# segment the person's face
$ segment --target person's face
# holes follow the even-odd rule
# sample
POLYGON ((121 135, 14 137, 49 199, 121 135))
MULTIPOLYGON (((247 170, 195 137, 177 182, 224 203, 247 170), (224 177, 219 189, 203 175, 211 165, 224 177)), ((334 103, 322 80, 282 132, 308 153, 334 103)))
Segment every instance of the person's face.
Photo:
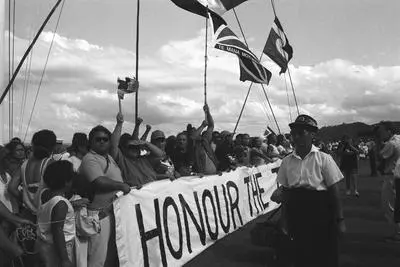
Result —
POLYGON ((97 153, 103 155, 109 153, 110 143, 109 137, 105 132, 99 131, 94 134, 94 137, 92 141, 91 148, 97 153))
POLYGON ((23 146, 19 144, 15 147, 15 149, 12 156, 17 159, 24 159, 26 156, 25 150, 23 146))
POLYGON ((222 138, 221 138, 220 134, 214 134, 213 136, 213 140, 215 144, 220 144, 222 142, 222 138))
POLYGON ((249 146, 250 139, 248 135, 243 135, 242 138, 242 145, 247 146, 249 146))
POLYGON ((270 140, 270 144, 271 144, 275 145, 277 142, 277 136, 275 135, 271 135, 270 140))
POLYGON ((293 128, 292 128, 290 133, 291 133, 294 145, 296 148, 297 149, 303 149, 308 147, 312 145, 312 141, 314 137, 314 133, 304 128, 299 127, 295 127, 293 128))
POLYGON ((255 146, 255 147, 260 148, 262 145, 262 139, 261 138, 257 138, 256 140, 255 138, 255 144, 254 142, 255 146))
POLYGON ((177 147, 181 149, 186 149, 187 145, 187 136, 183 134, 179 135, 178 134, 177 141, 177 147))
POLYGON ((124 151, 125 149, 125 155, 129 158, 138 158, 140 155, 140 146, 132 144, 134 143, 132 142, 128 142, 125 146, 124 151))
POLYGON ((159 138, 158 138, 154 140, 153 139, 153 144, 163 151, 165 151, 166 141, 165 137, 161 137, 159 138))

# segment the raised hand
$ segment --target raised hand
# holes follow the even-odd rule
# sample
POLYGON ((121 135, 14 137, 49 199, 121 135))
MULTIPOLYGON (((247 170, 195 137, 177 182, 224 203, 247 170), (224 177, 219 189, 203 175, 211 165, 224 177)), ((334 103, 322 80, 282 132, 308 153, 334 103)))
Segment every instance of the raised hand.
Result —
POLYGON ((124 122, 124 118, 122 113, 120 112, 119 111, 116 117, 117 123, 123 123, 124 122))
POLYGON ((139 117, 138 117, 136 121, 136 124, 140 125, 143 121, 143 119, 139 117))
POLYGON ((208 113, 209 111, 208 103, 207 105, 206 103, 203 107, 204 112, 208 113))
POLYGON ((202 127, 204 127, 208 126, 208 122, 205 120, 203 120, 202 125, 201 123, 202 127))
POLYGON ((150 126, 152 125, 146 125, 146 131, 150 131, 152 127, 150 126))

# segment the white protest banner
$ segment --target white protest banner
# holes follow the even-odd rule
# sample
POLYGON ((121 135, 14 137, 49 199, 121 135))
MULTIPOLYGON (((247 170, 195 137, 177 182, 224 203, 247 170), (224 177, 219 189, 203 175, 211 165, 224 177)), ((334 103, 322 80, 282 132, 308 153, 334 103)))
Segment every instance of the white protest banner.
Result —
POLYGON ((276 188, 276 174, 270 171, 280 166, 280 161, 275 163, 252 168, 243 167, 231 172, 201 178, 195 177, 183 177, 172 182, 168 180, 159 181, 148 184, 139 190, 132 190, 128 195, 118 198, 114 203, 114 210, 116 221, 116 241, 121 267, 144 266, 181 266, 219 239, 243 226, 260 215, 268 212, 277 207, 276 203, 270 201, 270 197, 276 188))

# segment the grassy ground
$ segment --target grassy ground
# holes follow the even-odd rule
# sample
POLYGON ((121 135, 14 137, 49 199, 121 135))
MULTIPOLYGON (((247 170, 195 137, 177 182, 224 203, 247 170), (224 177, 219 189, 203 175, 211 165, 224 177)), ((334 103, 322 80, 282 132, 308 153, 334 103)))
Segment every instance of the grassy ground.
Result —
MULTIPOLYGON (((346 197, 344 193, 344 185, 343 183, 342 196, 347 227, 347 232, 341 241, 340 267, 400 267, 400 243, 388 243, 384 242, 384 238, 392 233, 392 229, 384 218, 380 208, 380 198, 381 178, 369 176, 370 171, 368 165, 368 161, 360 161, 359 184, 360 198, 346 197)), ((246 226, 221 240, 206 250, 187 264, 186 266, 192 267, 215 266, 255 266, 273 267, 271 262, 272 252, 265 248, 253 246, 251 243, 249 233, 255 222, 251 222, 246 226)), ((254 221, 260 221, 266 219, 261 217, 254 221)))

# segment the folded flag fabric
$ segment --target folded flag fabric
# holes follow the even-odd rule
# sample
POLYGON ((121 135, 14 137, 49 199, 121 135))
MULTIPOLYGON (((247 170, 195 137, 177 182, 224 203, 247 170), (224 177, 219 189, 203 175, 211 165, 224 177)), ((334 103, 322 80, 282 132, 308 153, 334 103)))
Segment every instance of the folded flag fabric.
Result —
POLYGON ((239 5, 248 0, 170 0, 179 7, 188 11, 199 15, 207 18, 207 7, 211 11, 216 13, 220 15, 224 14, 227 11, 239 5))
POLYGON ((277 64, 281 67, 280 74, 285 73, 287 69, 288 63, 293 56, 293 49, 289 42, 280 22, 276 16, 273 25, 271 29, 265 46, 263 52, 277 64))
POLYGON ((117 79, 118 87, 117 93, 120 99, 124 99, 124 95, 127 94, 136 92, 139 86, 139 84, 136 78, 132 78, 126 77, 125 80, 123 80, 119 78, 117 79))
POLYGON ((207 7, 214 12, 220 15, 222 15, 229 10, 232 9, 246 1, 248 0, 198 0, 201 4, 207 7))
POLYGON ((261 65, 261 64, 248 59, 247 58, 239 57, 240 69, 240 81, 250 81, 256 83, 265 84, 269 84, 272 75, 270 71, 269 71, 261 65))
POLYGON ((227 27, 227 23, 218 15, 214 13, 210 12, 209 15, 215 40, 215 48, 237 55, 239 57, 240 69, 240 80, 243 81, 248 80, 257 83, 261 83, 268 84, 270 79, 272 75, 268 70, 261 65, 258 59, 239 38, 235 35, 231 29, 227 27))

